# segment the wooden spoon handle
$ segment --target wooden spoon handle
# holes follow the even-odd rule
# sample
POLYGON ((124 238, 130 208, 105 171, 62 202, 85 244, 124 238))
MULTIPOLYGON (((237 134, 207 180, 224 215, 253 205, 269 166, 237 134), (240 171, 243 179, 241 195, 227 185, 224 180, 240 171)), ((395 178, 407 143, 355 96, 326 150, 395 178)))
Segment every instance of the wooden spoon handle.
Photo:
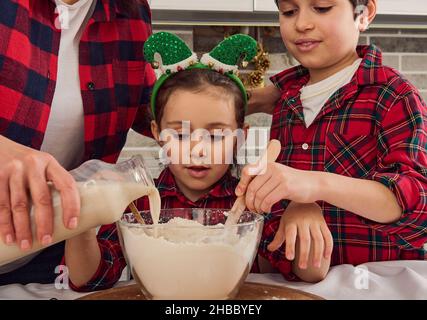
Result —
MULTIPOLYGON (((275 162, 279 155, 281 151, 281 144, 279 140, 273 139, 268 144, 266 151, 257 163, 262 165, 267 159, 267 162, 271 163, 275 162)), ((235 200, 233 206, 229 212, 229 215, 226 221, 226 225, 237 223, 242 213, 246 209, 245 200, 245 193, 235 200)))
POLYGON ((272 163, 275 162, 280 154, 281 150, 281 144, 279 140, 273 139, 268 143, 267 152, 266 151, 267 157, 267 161, 268 163, 272 163))
POLYGON ((232 209, 231 207, 230 212, 235 212, 244 211, 245 207, 246 209, 245 202, 245 198, 244 196, 240 196, 239 198, 238 196, 234 203, 232 209))
POLYGON ((131 202, 128 206, 131 210, 135 217, 138 223, 143 224, 145 224, 145 222, 141 215, 140 215, 139 211, 136 206, 134 202, 131 202))

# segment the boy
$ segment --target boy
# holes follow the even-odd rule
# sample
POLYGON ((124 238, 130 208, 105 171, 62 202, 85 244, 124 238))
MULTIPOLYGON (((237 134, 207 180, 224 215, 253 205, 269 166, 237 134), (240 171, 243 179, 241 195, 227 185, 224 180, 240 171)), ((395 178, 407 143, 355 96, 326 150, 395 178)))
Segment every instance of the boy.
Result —
MULTIPOLYGON (((280 28, 283 41, 290 52, 302 65, 284 71, 270 79, 280 91, 280 99, 273 111, 271 139, 280 139, 283 149, 277 164, 269 164, 266 175, 250 177, 247 166, 235 194, 240 195, 246 191, 246 204, 249 210, 268 212, 275 205, 265 229, 265 239, 261 244, 261 254, 288 279, 300 278, 309 281, 323 280, 330 265, 350 263, 355 265, 371 261, 426 258, 423 246, 427 241, 427 191, 426 106, 415 87, 393 69, 383 66, 380 50, 374 46, 357 46, 359 34, 366 30, 376 13, 376 0, 276 0, 280 13, 280 28), (325 219, 334 239, 334 248, 330 261, 319 254, 323 249, 319 227, 311 216, 281 214, 289 202, 293 204, 316 202, 322 207, 325 219)), ((279 97, 278 93, 270 87, 264 91, 256 90, 251 99, 252 112, 262 111, 259 101, 263 100, 267 111, 266 97, 279 97)))

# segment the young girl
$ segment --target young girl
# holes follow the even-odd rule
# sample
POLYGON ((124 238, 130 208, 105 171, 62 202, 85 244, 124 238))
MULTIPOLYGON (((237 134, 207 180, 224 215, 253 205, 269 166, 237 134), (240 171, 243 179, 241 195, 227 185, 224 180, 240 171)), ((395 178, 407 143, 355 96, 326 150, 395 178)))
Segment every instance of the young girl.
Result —
MULTIPOLYGON (((152 133, 160 146, 171 145, 167 156, 171 158, 171 162, 161 173, 155 184, 160 192, 162 208, 231 208, 235 198, 234 191, 238 181, 230 174, 231 165, 225 162, 226 158, 235 153, 236 141, 229 143, 226 139, 232 139, 236 140, 234 136, 226 136, 220 132, 228 129, 234 132, 238 129, 247 129, 247 125, 244 125, 245 103, 240 90, 232 80, 217 72, 207 69, 192 69, 179 72, 166 82, 159 91, 155 112, 155 118, 152 122, 152 133), (187 164, 181 151, 185 149, 185 143, 189 142, 191 150, 196 150, 195 146, 201 141, 190 140, 190 134, 199 129, 205 129, 209 134, 209 141, 201 142, 211 144, 203 147, 207 150, 211 150, 209 159, 202 154, 202 148, 196 152, 192 151, 187 164), (170 135, 169 141, 162 140, 160 136, 166 130, 174 130, 176 134, 170 135), (221 161, 215 164, 215 154, 222 154, 221 161), (186 120, 190 124, 191 132, 186 132, 186 120), (173 154, 179 155, 176 163, 173 154)), ((148 204, 145 198, 138 200, 138 208, 148 210, 148 204)))
MULTIPOLYGON (((271 137, 280 140, 284 149, 277 163, 269 165, 266 175, 252 178, 243 171, 238 193, 246 191, 246 206, 253 211, 270 211, 272 205, 278 202, 283 210, 290 201, 308 203, 317 201, 322 207, 327 224, 333 235, 334 243, 331 265, 344 264, 356 265, 371 261, 402 260, 424 260, 426 256, 424 245, 427 241, 427 195, 426 106, 417 89, 396 71, 383 65, 381 51, 375 46, 357 46, 360 33, 366 30, 376 13, 376 0, 276 0, 280 13, 280 29, 284 44, 301 65, 281 72, 271 79, 276 87, 276 93, 270 88, 257 97, 254 91, 254 110, 258 109, 260 99, 281 96, 273 112, 271 137)), ((315 254, 323 246, 322 235, 324 224, 310 216, 285 214, 274 215, 266 223, 267 234, 261 245, 261 254, 288 279, 310 277, 319 270, 313 266, 325 265, 318 259, 307 260, 310 252, 315 254), (292 262, 296 257, 300 261, 292 262)))
MULTIPOLYGON (((196 57, 180 39, 170 33, 159 33, 150 37, 145 44, 145 58, 164 73, 154 85, 151 101, 151 107, 154 120, 151 125, 153 135, 165 152, 164 156, 171 161, 155 182, 161 196, 162 208, 231 208, 235 200, 235 188, 238 182, 230 173, 231 163, 236 152, 238 135, 225 133, 236 133, 236 129, 246 133, 247 126, 244 122, 247 95, 245 88, 236 75, 237 63, 242 56, 248 62, 256 53, 256 43, 252 38, 242 35, 231 36, 209 53, 202 56, 202 63, 198 62, 196 57), (155 64, 155 52, 162 56, 162 63, 155 64)), ((79 268, 70 268, 69 273, 72 289, 83 291, 104 289, 111 286, 118 280, 125 265, 125 261, 120 248, 115 225, 101 227, 98 243, 102 253, 97 270, 89 280, 84 272, 84 262, 82 258, 79 268)), ((147 198, 141 198, 137 204, 140 210, 149 210, 147 198)), ((75 262, 80 260, 79 252, 72 251, 64 260, 71 259, 75 262)))

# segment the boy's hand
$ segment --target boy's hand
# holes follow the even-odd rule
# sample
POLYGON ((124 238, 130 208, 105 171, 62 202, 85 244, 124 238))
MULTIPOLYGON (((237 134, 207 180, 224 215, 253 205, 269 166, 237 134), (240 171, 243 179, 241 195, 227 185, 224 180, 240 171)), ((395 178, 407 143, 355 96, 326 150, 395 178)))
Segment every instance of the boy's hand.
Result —
POLYGON ((239 183, 236 189, 236 195, 239 196, 245 193, 246 206, 250 211, 259 212, 269 212, 274 204, 283 199, 287 199, 293 201, 301 203, 311 203, 317 201, 318 189, 318 173, 316 172, 295 169, 278 163, 266 163, 266 169, 264 174, 256 175, 251 175, 259 165, 247 165, 242 171, 242 175, 239 183))
POLYGON ((294 203, 292 202, 283 214, 280 223, 279 228, 273 240, 268 246, 268 250, 272 252, 280 248, 283 243, 286 242, 286 258, 291 261, 297 258, 298 266, 301 269, 307 269, 309 260, 312 260, 313 267, 320 268, 323 259, 329 260, 331 256, 333 248, 333 239, 330 231, 324 219, 321 208, 315 203, 307 204, 294 203), (296 245, 298 242, 298 249, 299 257, 295 257, 296 253, 296 245))

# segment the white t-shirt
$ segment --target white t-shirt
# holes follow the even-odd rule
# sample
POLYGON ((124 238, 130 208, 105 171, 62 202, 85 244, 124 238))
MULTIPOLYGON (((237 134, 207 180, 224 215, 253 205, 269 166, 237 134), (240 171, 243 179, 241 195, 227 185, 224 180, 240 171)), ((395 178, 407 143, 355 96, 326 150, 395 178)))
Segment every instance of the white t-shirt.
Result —
POLYGON ((84 151, 84 116, 79 74, 79 46, 81 35, 89 17, 88 14, 94 1, 92 0, 81 0, 71 5, 66 4, 61 0, 55 0, 57 6, 63 6, 59 11, 66 10, 67 14, 60 14, 63 18, 58 57, 58 67, 57 80, 54 94, 48 123, 43 142, 40 150, 49 153, 66 169, 70 170, 79 165, 83 157, 84 151), (68 21, 64 20, 68 17, 68 21))
MULTIPOLYGON (((68 10, 61 15, 64 19, 62 23, 61 35, 58 56, 58 63, 57 80, 47 127, 41 149, 43 151, 51 154, 65 169, 69 170, 79 165, 83 157, 84 149, 84 119, 83 106, 80 86, 79 67, 79 46, 81 34, 95 7, 96 0, 80 0, 71 5, 67 4, 60 0, 55 0, 57 6, 64 6, 59 10, 68 10)), ((0 267, 0 274, 13 271, 30 262, 38 253, 21 258, 11 263, 0 267)))
POLYGON ((306 127, 309 127, 315 119, 326 102, 338 89, 349 83, 360 65, 362 59, 357 59, 353 64, 345 68, 333 75, 321 81, 311 85, 304 86, 300 91, 300 98, 302 103, 305 123, 306 127))

